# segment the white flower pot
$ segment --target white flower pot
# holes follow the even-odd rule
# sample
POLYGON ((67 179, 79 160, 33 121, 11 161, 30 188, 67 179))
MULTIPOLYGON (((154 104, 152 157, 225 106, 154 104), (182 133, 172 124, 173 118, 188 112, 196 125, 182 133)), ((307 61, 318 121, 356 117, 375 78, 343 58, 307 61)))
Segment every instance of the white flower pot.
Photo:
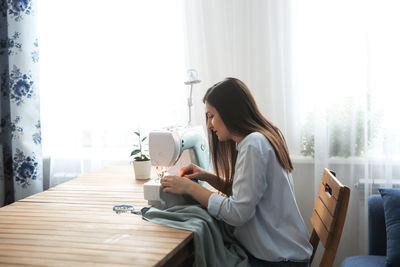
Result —
POLYGON ((135 177, 137 180, 143 180, 151 178, 151 164, 150 160, 146 161, 133 161, 133 165, 134 169, 135 177))

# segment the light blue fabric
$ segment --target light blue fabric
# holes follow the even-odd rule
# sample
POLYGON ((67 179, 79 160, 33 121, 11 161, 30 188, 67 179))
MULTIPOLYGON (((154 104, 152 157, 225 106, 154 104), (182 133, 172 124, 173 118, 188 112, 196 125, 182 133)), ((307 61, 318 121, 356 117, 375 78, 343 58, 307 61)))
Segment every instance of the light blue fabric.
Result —
POLYGON ((275 154, 273 147, 265 136, 257 132, 253 132, 245 137, 237 146, 238 152, 232 188, 232 195, 228 197, 212 194, 208 202, 208 211, 218 219, 235 226, 234 236, 254 257, 271 262, 277 262, 289 260, 296 261, 305 261, 309 260, 313 250, 312 246, 308 241, 308 234, 296 202, 292 177, 290 173, 282 168, 275 154))
POLYGON ((248 266, 247 255, 234 238, 233 239, 232 228, 223 222, 215 219, 203 208, 198 204, 193 204, 194 200, 189 197, 183 198, 177 195, 166 193, 161 193, 161 198, 168 201, 156 207, 153 207, 148 210, 143 209, 142 212, 144 218, 152 222, 180 229, 188 230, 194 232, 194 250, 195 266, 199 267, 214 266, 237 266, 241 267, 248 266), (185 201, 191 204, 184 204, 185 201), (181 205, 176 205, 178 203, 181 205))
POLYGON ((387 246, 386 251, 386 260, 387 266, 400 266, 400 189, 388 188, 380 188, 379 191, 382 197, 385 217, 386 229, 387 246))
POLYGON ((1 0, 0 5, 0 55, 1 97, 0 105, 1 109, 0 160, 0 206, 23 198, 43 190, 42 173, 41 128, 39 105, 38 61, 39 61, 38 41, 36 31, 36 3, 31 0, 1 0))

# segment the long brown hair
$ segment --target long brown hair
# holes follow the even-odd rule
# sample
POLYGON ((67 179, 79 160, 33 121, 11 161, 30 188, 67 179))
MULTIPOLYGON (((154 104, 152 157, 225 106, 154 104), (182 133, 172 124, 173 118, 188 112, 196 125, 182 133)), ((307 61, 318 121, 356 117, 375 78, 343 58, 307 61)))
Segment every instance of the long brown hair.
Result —
MULTIPOLYGON (((244 137, 253 132, 259 132, 265 136, 271 144, 274 150, 279 162, 284 169, 290 172, 294 169, 289 154, 285 139, 279 128, 263 116, 258 107, 252 94, 247 86, 241 80, 234 78, 227 78, 208 89, 203 99, 204 104, 206 102, 217 110, 226 127, 232 134, 244 137)), ((230 189, 232 182, 236 161, 237 153, 235 141, 231 140, 220 142, 214 132, 210 130, 208 132, 213 163, 216 175, 224 180, 224 184, 222 188, 230 189)))

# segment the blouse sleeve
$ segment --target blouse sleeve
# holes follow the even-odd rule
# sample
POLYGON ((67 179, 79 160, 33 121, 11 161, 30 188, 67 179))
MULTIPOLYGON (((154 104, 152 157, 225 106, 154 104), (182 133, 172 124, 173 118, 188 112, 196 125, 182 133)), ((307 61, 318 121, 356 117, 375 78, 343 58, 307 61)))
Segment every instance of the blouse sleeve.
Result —
POLYGON ((274 151, 270 149, 266 151, 262 151, 256 146, 249 145, 243 149, 242 152, 239 152, 236 164, 234 177, 232 187, 232 195, 228 197, 224 197, 215 193, 210 196, 208 203, 208 210, 210 214, 220 220, 222 220, 231 225, 236 226, 240 226, 244 224, 254 216, 256 210, 256 206, 266 191, 268 185, 267 180, 268 166, 269 158, 273 155, 274 151))

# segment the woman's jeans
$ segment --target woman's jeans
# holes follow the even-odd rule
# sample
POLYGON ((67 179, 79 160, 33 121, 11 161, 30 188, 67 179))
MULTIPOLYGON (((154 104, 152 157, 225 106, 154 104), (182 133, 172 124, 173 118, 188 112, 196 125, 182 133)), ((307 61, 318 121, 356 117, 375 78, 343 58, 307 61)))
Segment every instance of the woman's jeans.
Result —
POLYGON ((249 263, 251 267, 308 267, 310 266, 309 262, 298 262, 288 261, 274 262, 270 262, 258 259, 250 255, 249 256, 249 263))

